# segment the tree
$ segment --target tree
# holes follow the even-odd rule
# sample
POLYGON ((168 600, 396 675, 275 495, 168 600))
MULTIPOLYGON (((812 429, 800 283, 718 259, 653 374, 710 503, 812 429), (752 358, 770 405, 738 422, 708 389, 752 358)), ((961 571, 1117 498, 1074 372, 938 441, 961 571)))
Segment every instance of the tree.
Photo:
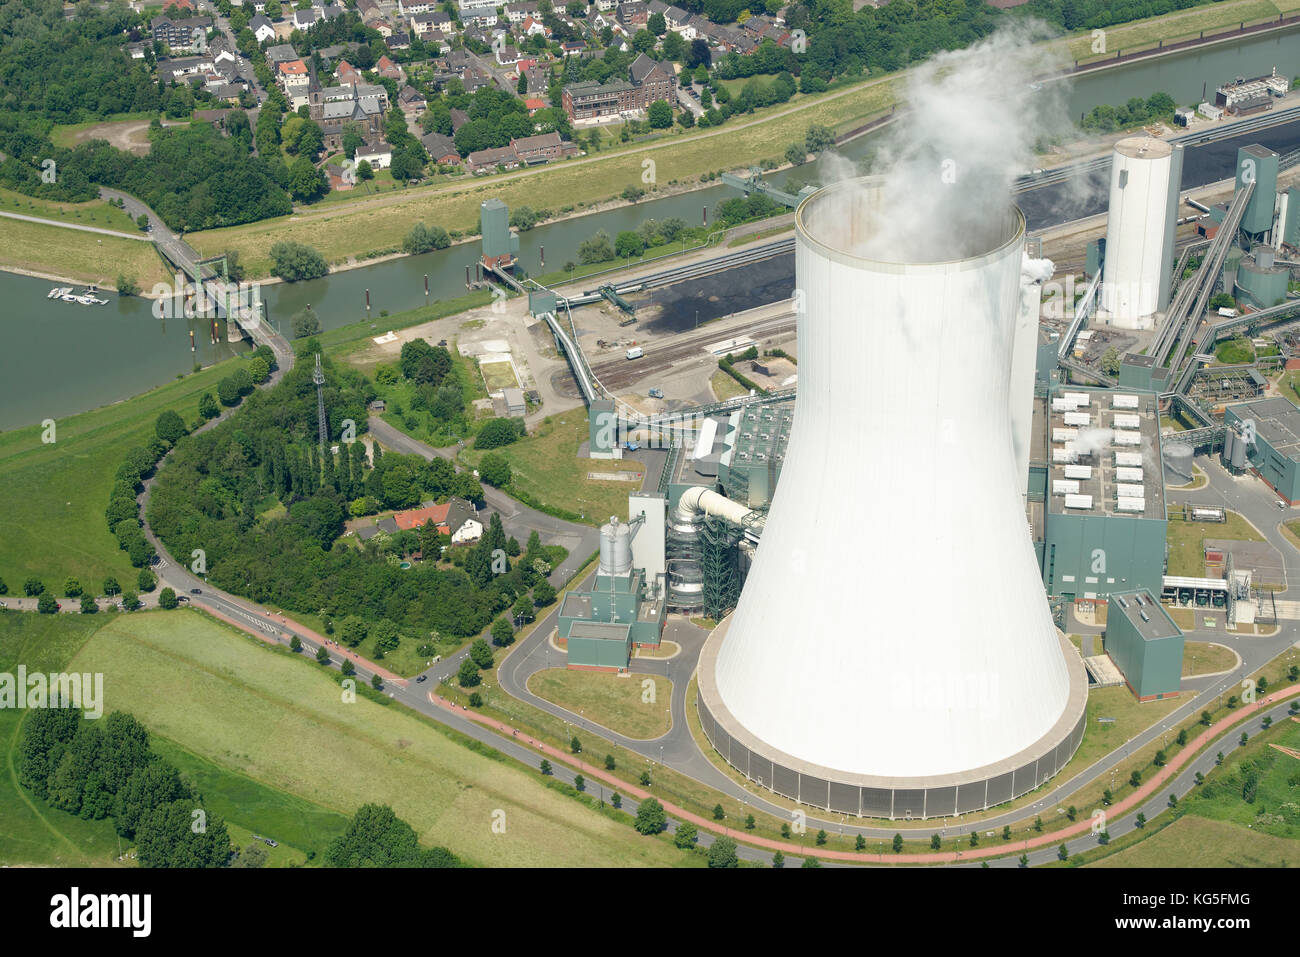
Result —
POLYGON ((779 850, 774 853, 772 860, 772 869, 781 869, 784 867, 785 857, 783 853, 779 850))
POLYGON ((430 226, 421 222, 417 222, 408 233, 403 242, 403 251, 409 254, 417 254, 448 247, 451 241, 448 232, 440 226, 430 226))
POLYGON ((785 155, 786 161, 792 165, 801 165, 806 161, 807 153, 804 144, 798 143, 792 143, 786 148, 785 155))
POLYGON ((1135 769, 1131 773, 1129 781, 1130 786, 1135 787, 1140 786, 1141 780, 1141 775, 1140 771, 1135 769))
POLYGON ((292 333, 294 339, 304 339, 317 335, 322 331, 318 317, 312 307, 308 306, 292 317, 292 333))
POLYGON ((1162 749, 1158 749, 1153 758, 1153 766, 1160 767, 1164 766, 1167 760, 1166 754, 1162 749))
POLYGON ((383 685, 383 677, 377 672, 372 674, 371 681, 371 687, 377 691, 382 689, 383 685))
POLYGON ((330 659, 329 653, 324 646, 318 646, 315 656, 317 662, 321 664, 327 664, 330 659))
POLYGON ((341 868, 390 867, 459 867, 461 862, 446 847, 422 848, 414 831, 406 822, 397 817, 390 807, 367 803, 358 809, 346 831, 331 843, 325 855, 328 866, 341 868))
POLYGON ((122 593, 121 602, 124 610, 128 611, 132 611, 141 607, 141 603, 135 591, 127 590, 122 593))
POLYGON ((1145 827, 1146 821, 1145 813, 1139 812, 1135 819, 1135 825, 1140 829, 1145 827))
POLYGON ((63 587, 63 594, 69 597, 77 597, 83 592, 78 579, 71 577, 65 579, 63 587))
POLYGON ((273 274, 289 282, 320 278, 328 273, 329 267, 322 255, 311 246, 291 241, 278 241, 270 247, 273 274))
POLYGON ((513 443, 521 437, 519 429, 511 419, 498 417, 490 420, 483 425, 475 439, 474 448, 479 449, 492 449, 513 443))
POLYGON ((373 179, 374 175, 374 171, 372 166, 368 160, 363 159, 356 165, 355 170, 358 179, 362 181, 368 181, 373 179))
POLYGON ((439 387, 453 366, 450 354, 445 347, 431 345, 423 339, 416 339, 404 344, 399 355, 398 366, 402 376, 418 384, 439 387))
POLYGON ((641 255, 645 249, 645 244, 640 235, 636 231, 627 230, 619 233, 616 242, 615 248, 617 256, 621 258, 628 258, 641 255))
POLYGON ((137 577, 137 586, 141 592, 149 592, 153 590, 157 583, 157 579, 155 574, 150 569, 142 568, 137 577))
POLYGON ((482 695, 476 691, 469 694, 468 703, 470 707, 478 708, 482 706, 483 702, 482 695))
POLYGON ((329 190, 329 180, 325 171, 319 168, 307 156, 300 156, 289 166, 289 192, 295 200, 310 203, 323 197, 329 190))
POLYGON ((481 683, 481 678, 479 669, 472 659, 468 657, 462 661, 457 674, 458 683, 460 687, 474 687, 481 683))
POLYGON ((1118 350, 1112 346, 1105 352, 1100 361, 1100 367, 1102 372, 1110 376, 1116 376, 1119 374, 1121 362, 1118 350))
POLYGON ((556 597, 556 591, 549 581, 543 578, 533 587, 533 600, 536 607, 541 608, 546 606, 554 602, 556 597))
POLYGON ((828 839, 827 833, 824 829, 818 831, 815 839, 818 846, 824 846, 828 839))
POLYGON ((137 228, 143 231, 149 227, 149 219, 146 213, 142 213, 137 216, 135 221, 137 228))
POLYGON ((98 607, 94 597, 88 594, 83 594, 80 600, 80 609, 82 614, 92 614, 97 613, 98 607))
POLYGON ((652 129, 664 129, 672 126, 673 112, 669 102, 662 100, 656 100, 650 104, 647 110, 647 117, 652 129))
POLYGON ((896 833, 892 841, 892 848, 895 853, 901 853, 904 843, 901 833, 896 833))
POLYGON ((169 409, 161 413, 158 417, 155 424, 155 433, 157 437, 168 443, 173 444, 188 431, 180 415, 173 410, 169 409))
POLYGON ((1067 860, 1069 856, 1069 852, 1065 844, 1063 842, 1058 848, 1057 855, 1059 860, 1063 861, 1067 860))
POLYGON ((678 849, 688 850, 695 846, 698 835, 697 827, 688 823, 683 823, 677 826, 674 836, 674 844, 678 849))
POLYGON ((621 795, 616 792, 611 795, 611 804, 614 809, 621 809, 622 801, 621 795))
POLYGON ((748 814, 745 820, 744 825, 747 830, 754 830, 756 826, 756 820, 754 814, 748 814))
POLYGON ((58 604, 53 595, 48 592, 42 592, 38 599, 37 611, 41 614, 55 614, 58 610, 58 604))
POLYGON ((207 813, 205 828, 196 832, 193 828, 195 806, 193 799, 183 799, 164 804, 152 810, 143 817, 136 831, 135 840, 140 862, 149 867, 202 868, 227 866, 231 851, 227 829, 221 817, 207 813))
POLYGON ((642 771, 642 772, 639 778, 639 784, 643 787, 647 787, 651 786, 651 776, 649 771, 642 771))
POLYGON ((807 152, 817 154, 833 147, 835 139, 833 130, 823 125, 811 124, 807 130, 805 140, 807 152))
POLYGON ((300 652, 302 647, 301 639, 296 634, 291 636, 290 643, 290 650, 296 653, 300 652))
POLYGON ((1208 728, 1212 722, 1212 715, 1207 711, 1202 711, 1200 718, 1200 724, 1208 728))
POLYGON ((471 645, 469 653, 470 659, 481 669, 486 670, 491 668, 494 660, 491 648, 485 640, 478 638, 471 645))
POLYGON ((540 763, 540 771, 543 776, 548 776, 552 774, 552 767, 550 763, 547 759, 542 759, 540 763))
POLYGON ((134 296, 138 295, 140 290, 138 284, 134 279, 123 274, 119 273, 116 279, 115 284, 119 296, 134 296))
POLYGON ((198 410, 200 417, 204 419, 210 419, 215 418, 220 415, 220 410, 216 400, 210 392, 205 392, 200 399, 198 410))
POLYGON ((940 835, 936 833, 931 835, 930 842, 930 846, 932 850, 940 850, 942 845, 940 835))
POLYGON ((725 812, 721 804, 717 803, 712 812, 713 818, 720 821, 725 819, 725 812))
POLYGON ((724 837, 718 837, 710 847, 708 855, 708 867, 713 868, 738 868, 737 844, 734 840, 724 837))
POLYGON ((582 749, 580 739, 575 735, 571 738, 570 745, 571 753, 576 754, 580 753, 582 749))
POLYGON ((607 754, 604 761, 604 765, 607 770, 613 771, 616 767, 616 760, 612 754, 607 754))
POLYGON ((609 236, 605 231, 600 230, 590 238, 581 242, 578 251, 580 261, 584 264, 592 264, 607 261, 615 258, 615 251, 609 236))
POLYGON ((490 452, 485 455, 479 463, 478 470, 481 480, 489 485, 498 488, 504 488, 510 484, 512 473, 509 463, 500 455, 490 452))
POLYGON ((1002 839, 1005 841, 1009 841, 1012 836, 1010 825, 1004 825, 1002 833, 1002 839))
POLYGON ((345 658, 341 666, 341 674, 347 677, 351 677, 356 674, 355 663, 349 658, 345 658))
POLYGON ((514 633, 511 625, 509 621, 503 618, 499 618, 494 621, 491 631, 493 643, 499 646, 504 647, 513 643, 514 639, 514 633))
POLYGON ((266 361, 261 356, 255 356, 249 360, 248 367, 248 373, 253 382, 258 384, 265 383, 269 378, 270 374, 270 370, 266 361))
POLYGON ((24 583, 24 594, 28 597, 35 597, 45 593, 45 588, 44 584, 40 579, 33 576, 26 579, 24 583))
POLYGON ((580 792, 585 790, 585 779, 583 775, 577 774, 574 779, 574 788, 580 792))
POLYGON ((649 15, 647 26, 650 32, 659 37, 664 36, 667 31, 666 21, 663 13, 657 12, 649 15))
POLYGON ((640 801, 634 823, 635 828, 641 835, 651 835, 661 833, 667 826, 667 816, 662 805, 655 798, 651 797, 640 801))
POLYGON ((263 868, 267 862, 269 855, 264 844, 259 841, 255 841, 239 852, 231 867, 240 868, 263 868))
POLYGON ((169 587, 164 587, 159 594, 159 607, 168 610, 175 609, 179 603, 175 591, 169 587))

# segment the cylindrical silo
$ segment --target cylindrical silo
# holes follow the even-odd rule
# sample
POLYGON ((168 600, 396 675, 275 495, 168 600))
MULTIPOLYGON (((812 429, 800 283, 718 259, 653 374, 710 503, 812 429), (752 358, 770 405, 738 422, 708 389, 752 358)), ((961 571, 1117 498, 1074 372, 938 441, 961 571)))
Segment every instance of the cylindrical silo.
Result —
POLYGON ((1163 459, 1166 473, 1173 478, 1182 480, 1183 484, 1191 481, 1194 475, 1194 455, 1192 447, 1183 443, 1171 443, 1164 446, 1163 459))
POLYGON ((959 238, 975 248, 963 259, 952 247, 959 237, 938 238, 927 262, 867 260, 860 253, 882 190, 877 180, 859 179, 828 186, 804 201, 796 214, 796 283, 806 305, 798 320, 800 382, 785 465, 738 608, 709 636, 699 666, 701 722, 715 747, 752 779, 806 803, 864 813, 929 816, 998 803, 1039 785, 1063 766, 1081 738, 1086 685, 1081 664, 1055 628, 1026 525, 1008 403, 1019 294, 1025 218, 1009 203, 985 219, 980 232, 959 238), (890 355, 889 363, 867 365, 872 355, 890 355))
POLYGON ((1169 143, 1147 136, 1136 136, 1120 140, 1113 149, 1104 265, 1100 307, 1104 318, 1117 327, 1132 329, 1152 329, 1160 301, 1162 270, 1167 260, 1169 193, 1178 186, 1171 182, 1172 149, 1169 143))
POLYGON ((1222 464, 1230 468, 1232 465, 1233 453, 1234 447, 1238 439, 1233 429, 1229 427, 1225 431, 1224 447, 1222 454, 1222 464))
MULTIPOLYGON (((1239 472, 1244 471, 1247 465, 1247 457, 1249 450, 1248 442, 1242 435, 1235 435, 1231 455, 1231 467, 1234 471, 1239 472)), ((1233 434, 1232 430, 1229 430, 1229 435, 1233 434)))
POLYGON ((631 527, 624 523, 620 523, 616 516, 612 516, 609 522, 600 529, 599 557, 598 574, 609 576, 624 576, 631 570, 631 527))

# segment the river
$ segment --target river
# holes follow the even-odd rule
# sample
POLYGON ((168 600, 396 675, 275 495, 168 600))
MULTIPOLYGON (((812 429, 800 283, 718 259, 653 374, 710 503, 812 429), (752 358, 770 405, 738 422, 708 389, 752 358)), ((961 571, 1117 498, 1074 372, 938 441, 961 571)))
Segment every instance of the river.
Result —
MULTIPOLYGON (((155 319, 150 301, 109 295, 109 305, 89 307, 45 299, 53 282, 0 272, 0 430, 79 412, 126 398, 191 370, 195 362, 207 365, 249 348, 246 344, 211 343, 204 320, 155 319), (196 352, 190 353, 189 328, 194 327, 196 352)), ((263 291, 270 317, 287 330, 288 318, 310 303, 326 329, 366 319, 365 292, 369 288, 373 324, 383 331, 381 312, 395 313, 424 304, 424 276, 428 276, 431 301, 463 294, 466 269, 478 256, 478 244, 471 243, 419 256, 404 257, 305 283, 268 285, 263 291)), ((1232 76, 1267 74, 1275 65, 1289 77, 1300 60, 1300 29, 1245 39, 1076 77, 1066 95, 1066 107, 1075 117, 1103 103, 1116 104, 1163 89, 1179 103, 1191 103, 1232 76)), ((702 223, 705 210, 738 193, 722 185, 537 227, 520 235, 521 266, 533 274, 556 270, 577 257, 577 246, 599 228, 613 236, 650 218, 680 217, 692 224, 702 223)), ((840 152, 857 161, 869 155, 879 138, 877 133, 854 140, 840 152)), ((818 179, 819 168, 807 166, 773 175, 773 181, 818 179)), ((1291 134, 1268 144, 1279 151, 1300 147, 1300 123, 1291 134)))

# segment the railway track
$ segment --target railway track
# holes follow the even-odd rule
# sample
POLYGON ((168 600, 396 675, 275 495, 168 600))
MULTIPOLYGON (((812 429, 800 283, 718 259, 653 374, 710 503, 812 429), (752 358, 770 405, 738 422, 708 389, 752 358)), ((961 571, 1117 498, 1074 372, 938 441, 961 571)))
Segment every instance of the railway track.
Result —
POLYGON ((757 340, 762 337, 791 333, 796 329, 796 319, 793 312, 768 319, 759 320, 751 324, 723 330, 712 329, 686 339, 666 340, 661 348, 650 346, 641 360, 626 360, 621 353, 617 357, 591 363, 591 369, 602 385, 611 392, 618 392, 651 375, 666 372, 692 358, 702 361, 715 361, 702 348, 709 343, 725 338, 747 335, 757 340))

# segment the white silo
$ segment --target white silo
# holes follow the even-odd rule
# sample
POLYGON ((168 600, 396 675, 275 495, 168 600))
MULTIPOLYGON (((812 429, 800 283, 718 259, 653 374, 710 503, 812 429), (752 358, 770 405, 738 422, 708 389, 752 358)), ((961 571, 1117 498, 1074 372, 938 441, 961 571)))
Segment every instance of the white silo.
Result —
POLYGON ((1169 143, 1146 135, 1123 138, 1113 148, 1106 241, 1100 303, 1100 319, 1120 328, 1144 330, 1154 328, 1156 313, 1167 305, 1173 246, 1173 229, 1181 171, 1181 150, 1176 153, 1169 143))
POLYGON ((992 806, 1038 786, 1065 764, 1081 740, 1087 689, 1081 661, 1054 626, 1027 529, 1012 441, 1008 398, 1020 287, 1025 218, 1010 203, 983 223, 983 235, 962 236, 976 251, 963 259, 941 243, 930 261, 905 263, 864 259, 858 253, 882 190, 876 180, 862 179, 829 186, 806 200, 797 211, 796 282, 806 304, 798 323, 800 385, 785 465, 738 608, 707 640, 699 665, 699 711, 706 736, 731 764, 766 788, 827 810, 892 817, 949 815, 992 806))

